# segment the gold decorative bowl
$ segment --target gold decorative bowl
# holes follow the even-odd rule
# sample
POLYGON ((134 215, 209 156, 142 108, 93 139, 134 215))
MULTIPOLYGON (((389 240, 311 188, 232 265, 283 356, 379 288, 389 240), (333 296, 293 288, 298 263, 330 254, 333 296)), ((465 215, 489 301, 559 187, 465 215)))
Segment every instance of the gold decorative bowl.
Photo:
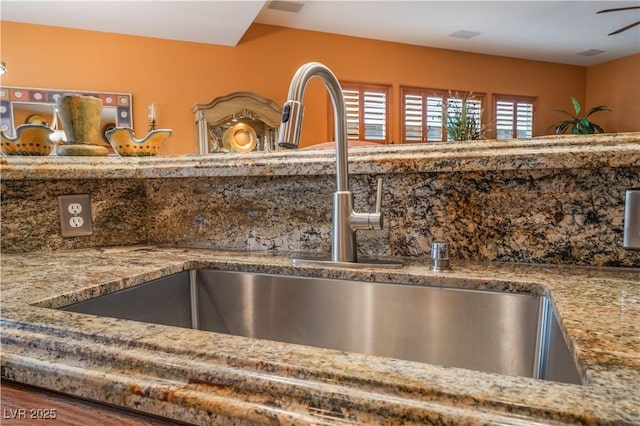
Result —
POLYGON ((172 135, 172 129, 160 129, 151 131, 142 139, 136 139, 132 128, 124 127, 117 127, 109 130, 105 134, 107 139, 116 152, 121 156, 154 156, 158 153, 161 143, 172 135))
POLYGON ((50 155, 56 144, 50 138, 54 131, 49 127, 39 124, 24 124, 16 127, 16 137, 8 137, 4 132, 0 132, 1 140, 1 152, 5 155, 43 156, 50 155))

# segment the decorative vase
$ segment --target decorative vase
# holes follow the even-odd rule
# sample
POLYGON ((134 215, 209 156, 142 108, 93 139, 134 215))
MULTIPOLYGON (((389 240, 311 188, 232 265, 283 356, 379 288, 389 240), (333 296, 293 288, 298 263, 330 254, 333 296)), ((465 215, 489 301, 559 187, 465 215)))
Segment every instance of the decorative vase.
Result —
POLYGON ((98 98, 90 96, 74 95, 64 95, 56 98, 56 108, 59 115, 66 138, 66 143, 58 146, 57 155, 82 155, 99 156, 108 155, 108 151, 106 147, 99 145, 100 138, 100 129, 102 110, 102 101, 98 98))
POLYGON ((16 127, 16 136, 12 138, 1 132, 1 150, 4 155, 20 155, 43 156, 49 155, 55 146, 55 143, 50 138, 54 131, 47 126, 36 124, 25 124, 16 127))
POLYGON ((143 139, 136 139, 132 128, 124 127, 117 127, 109 130, 105 134, 107 139, 117 153, 121 156, 154 156, 158 153, 161 143, 171 136, 173 131, 170 129, 159 129, 150 131, 143 139))

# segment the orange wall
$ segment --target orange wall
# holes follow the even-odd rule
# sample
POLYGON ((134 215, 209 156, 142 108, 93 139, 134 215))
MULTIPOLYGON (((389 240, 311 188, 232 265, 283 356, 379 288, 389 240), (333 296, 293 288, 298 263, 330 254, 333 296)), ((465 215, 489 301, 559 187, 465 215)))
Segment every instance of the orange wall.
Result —
MULTIPOLYGON (((285 101, 290 80, 297 68, 307 61, 320 61, 329 66, 340 79, 393 85, 391 138, 400 142, 400 85, 479 92, 537 96, 534 135, 544 135, 553 131, 548 128, 560 118, 553 108, 569 109, 571 95, 583 102, 587 94, 587 68, 422 47, 256 24, 251 27, 237 47, 230 47, 0 21, 2 59, 10 69, 1 81, 2 85, 79 90, 125 92, 133 94, 134 127, 139 138, 147 131, 147 106, 153 102, 157 106, 159 127, 174 129, 174 136, 162 146, 161 154, 187 154, 196 152, 196 132, 192 110, 194 103, 203 103, 235 91, 254 91, 281 104, 285 101)), ((328 140, 328 102, 321 81, 312 79, 305 97, 305 117, 302 146, 328 140)))
POLYGON ((607 105, 612 111, 610 112, 600 112, 591 116, 594 122, 601 125, 606 132, 617 132, 640 131, 640 53, 627 57, 590 67, 587 71, 587 109, 599 105, 607 105))

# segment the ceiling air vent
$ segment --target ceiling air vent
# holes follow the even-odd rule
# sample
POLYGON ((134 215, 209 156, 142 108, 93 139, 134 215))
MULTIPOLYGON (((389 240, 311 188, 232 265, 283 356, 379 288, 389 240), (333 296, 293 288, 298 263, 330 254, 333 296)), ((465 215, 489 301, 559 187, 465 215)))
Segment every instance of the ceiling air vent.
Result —
POLYGON ((274 0, 269 3, 268 8, 274 10, 288 12, 297 13, 301 10, 304 5, 303 3, 292 1, 274 0))
POLYGON ((578 52, 577 55, 585 56, 589 57, 591 56, 595 56, 600 54, 605 53, 605 51, 594 49, 590 49, 580 52, 578 52))
POLYGON ((449 37, 464 39, 470 39, 479 35, 481 33, 472 31, 461 30, 450 34, 449 33, 449 37))

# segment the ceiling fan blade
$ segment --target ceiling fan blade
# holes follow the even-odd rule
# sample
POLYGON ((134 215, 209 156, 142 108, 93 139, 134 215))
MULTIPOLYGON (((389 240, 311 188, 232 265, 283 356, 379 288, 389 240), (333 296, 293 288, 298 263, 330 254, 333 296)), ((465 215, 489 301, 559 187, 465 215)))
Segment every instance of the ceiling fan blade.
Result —
POLYGON ((613 35, 618 34, 631 28, 635 26, 640 25, 640 21, 636 21, 636 22, 621 28, 613 32, 608 34, 609 36, 613 35))
POLYGON ((617 8, 607 9, 596 12, 596 14, 612 12, 626 10, 640 9, 640 6, 630 6, 632 7, 627 7, 617 8))

